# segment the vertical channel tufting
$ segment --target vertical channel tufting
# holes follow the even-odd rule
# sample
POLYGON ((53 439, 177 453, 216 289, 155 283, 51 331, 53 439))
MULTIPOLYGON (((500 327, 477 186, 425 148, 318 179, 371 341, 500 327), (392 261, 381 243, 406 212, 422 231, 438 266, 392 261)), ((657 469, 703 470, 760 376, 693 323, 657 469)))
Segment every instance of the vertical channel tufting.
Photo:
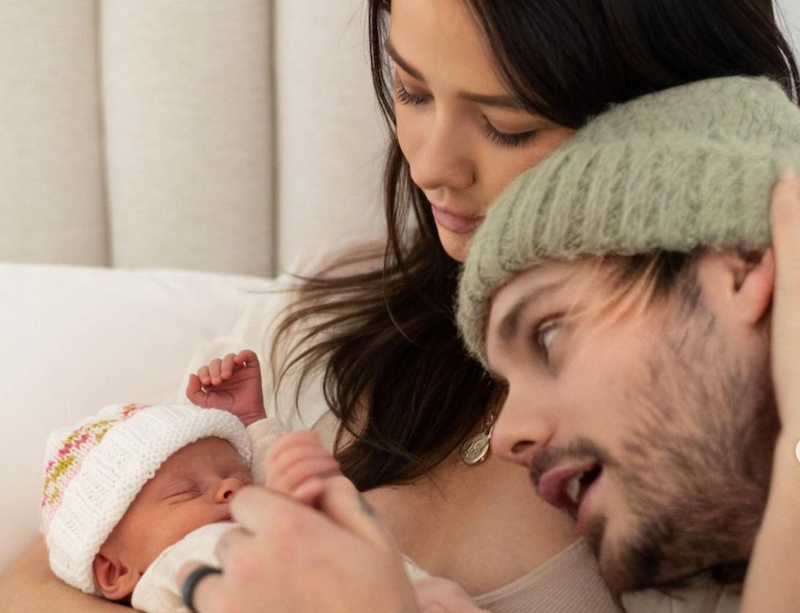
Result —
POLYGON ((168 2, 131 2, 127 0, 103 0, 102 23, 103 89, 113 265, 120 267, 167 267, 266 275, 272 273, 272 227, 269 9, 267 0, 172 0, 168 2))
POLYGON ((22 262, 52 262, 87 265, 106 265, 101 139, 98 104, 96 25, 96 0, 76 0, 54 3, 47 0, 6 0, 0 5, 0 117, 0 260, 22 262))

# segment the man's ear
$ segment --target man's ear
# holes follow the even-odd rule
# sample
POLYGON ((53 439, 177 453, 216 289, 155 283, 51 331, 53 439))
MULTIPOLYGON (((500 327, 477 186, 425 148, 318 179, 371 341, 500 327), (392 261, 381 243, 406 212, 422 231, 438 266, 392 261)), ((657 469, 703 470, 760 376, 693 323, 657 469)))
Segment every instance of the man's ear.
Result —
POLYGON ((734 275, 735 281, 734 291, 737 311, 741 314, 745 322, 754 325, 760 321, 769 314, 774 287, 775 265, 773 252, 771 248, 758 258, 748 256, 738 255, 741 263, 734 275))
POLYGON ((106 555, 101 552, 96 555, 93 562, 93 569, 97 587, 104 597, 110 600, 119 600, 127 597, 132 593, 140 577, 138 573, 134 572, 122 559, 110 552, 106 555))

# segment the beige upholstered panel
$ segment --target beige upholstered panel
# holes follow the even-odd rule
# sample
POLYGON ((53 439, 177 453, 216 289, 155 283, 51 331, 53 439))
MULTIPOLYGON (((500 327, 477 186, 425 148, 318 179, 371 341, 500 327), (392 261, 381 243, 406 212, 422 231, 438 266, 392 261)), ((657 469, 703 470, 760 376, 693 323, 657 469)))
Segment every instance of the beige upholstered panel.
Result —
POLYGON ((279 266, 285 271, 299 252, 348 237, 380 237, 383 224, 380 190, 385 137, 372 90, 367 42, 366 0, 279 0, 274 3, 275 35, 277 157, 279 266))
POLYGON ((106 261, 105 220, 96 52, 96 6, 94 0, 71 0, 65 3, 46 0, 1 0, 0 5, 0 165, 0 259, 21 262, 67 262, 81 264, 104 265, 106 261))
POLYGON ((263 0, 171 0, 167 2, 132 2, 128 0, 104 0, 102 6, 102 45, 111 254, 113 266, 186 268, 258 274, 272 273, 272 210, 270 126, 269 4, 263 0))

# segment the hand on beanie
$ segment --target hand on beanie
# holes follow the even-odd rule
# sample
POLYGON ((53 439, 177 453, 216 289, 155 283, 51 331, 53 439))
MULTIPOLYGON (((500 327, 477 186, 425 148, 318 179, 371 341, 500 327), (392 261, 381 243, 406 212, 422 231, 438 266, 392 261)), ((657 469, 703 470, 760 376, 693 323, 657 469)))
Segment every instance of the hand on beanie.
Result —
POLYGON ((270 451, 266 460, 266 487, 274 491, 287 495, 304 504, 318 508, 321 497, 330 478, 341 476, 340 466, 331 453, 322 446, 319 436, 316 432, 309 430, 289 433, 281 438, 270 451))
POLYGON ((778 407, 782 428, 782 437, 789 437, 792 448, 800 438, 800 382, 797 356, 800 349, 800 320, 797 316, 797 306, 800 302, 800 182, 795 171, 785 174, 774 190, 771 205, 771 221, 774 253, 769 251, 765 257, 774 260, 775 274, 772 315, 772 368, 778 407))
POLYGON ((266 417, 264 405, 260 367, 256 354, 249 350, 243 350, 237 354, 230 353, 221 359, 217 358, 199 369, 196 374, 190 375, 186 391, 187 398, 194 404, 203 408, 215 408, 234 414, 246 426, 266 417))

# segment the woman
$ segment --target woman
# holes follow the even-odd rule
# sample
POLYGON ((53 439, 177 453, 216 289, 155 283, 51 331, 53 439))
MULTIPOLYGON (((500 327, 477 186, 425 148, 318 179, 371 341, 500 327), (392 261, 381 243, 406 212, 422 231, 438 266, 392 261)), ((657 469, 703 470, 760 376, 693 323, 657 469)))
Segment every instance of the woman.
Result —
MULTIPOLYGON (((540 161, 592 115, 617 102, 693 80, 734 73, 770 76, 792 91, 799 78, 789 47, 776 27, 771 2, 761 0, 652 0, 567 3, 560 0, 493 2, 486 0, 371 0, 370 32, 374 82, 392 133, 386 176, 386 205, 390 231, 383 267, 347 277, 330 271, 322 278, 308 281, 281 333, 302 340, 286 368, 306 372, 323 367, 326 399, 346 430, 339 453, 343 468, 394 532, 400 549, 430 573, 454 580, 487 607, 501 612, 509 584, 534 586, 537 569, 551 569, 567 558, 566 575, 576 568, 593 576, 577 546, 570 522, 535 497, 525 472, 491 457, 471 466, 462 459, 462 443, 489 433, 499 391, 461 348, 453 319, 453 300, 459 263, 464 259, 470 238, 494 198, 519 172, 540 161), (323 319, 299 333, 296 326, 312 315, 323 319), (392 55, 397 69, 389 74, 386 54, 392 55)), ((0 610, 106 611, 115 607, 75 593, 50 577, 43 547, 37 543, 0 581, 0 610)), ((574 590, 562 590, 567 603, 574 590)))

